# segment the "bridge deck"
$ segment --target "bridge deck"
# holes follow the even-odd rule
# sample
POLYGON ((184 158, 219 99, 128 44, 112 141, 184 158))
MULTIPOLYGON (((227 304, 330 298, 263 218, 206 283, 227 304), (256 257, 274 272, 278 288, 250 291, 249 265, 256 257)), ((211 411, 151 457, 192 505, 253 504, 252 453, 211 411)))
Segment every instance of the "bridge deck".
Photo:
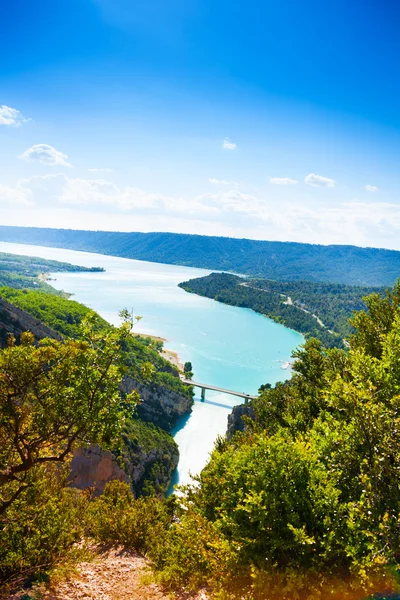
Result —
POLYGON ((247 399, 254 399, 258 397, 243 392, 239 392, 227 389, 226 389, 211 385, 197 382, 190 380, 182 378, 181 381, 186 384, 201 388, 228 394, 231 395, 247 399))

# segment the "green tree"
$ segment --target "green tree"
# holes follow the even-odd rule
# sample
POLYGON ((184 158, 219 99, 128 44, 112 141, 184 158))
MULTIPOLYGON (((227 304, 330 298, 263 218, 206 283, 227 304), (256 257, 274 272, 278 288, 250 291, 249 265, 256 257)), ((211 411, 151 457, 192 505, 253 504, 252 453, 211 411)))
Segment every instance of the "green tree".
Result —
POLYGON ((121 344, 130 334, 132 322, 129 318, 119 329, 112 328, 98 332, 95 315, 90 315, 82 324, 83 339, 60 342, 45 338, 37 346, 31 333, 22 334, 20 345, 16 345, 14 339, 10 338, 8 347, 0 353, 0 515, 30 486, 33 470, 48 464, 60 463, 70 456, 75 447, 96 443, 107 444, 116 437, 123 423, 126 412, 136 399, 136 393, 125 399, 122 407, 119 389, 123 368, 120 359, 121 344))
POLYGON ((385 297, 375 294, 365 300, 368 311, 359 313, 352 321, 356 329, 349 350, 325 349, 319 340, 310 339, 295 354, 293 379, 270 389, 264 388, 259 398, 252 402, 254 420, 247 418, 245 431, 217 444, 209 462, 194 485, 186 488, 180 501, 184 508, 153 558, 162 580, 169 585, 209 585, 227 598, 246 598, 254 600, 319 599, 328 597, 337 600, 366 598, 371 593, 399 590, 392 573, 398 573, 400 559, 400 287, 398 283, 385 297))
POLYGON ((192 363, 190 362, 185 362, 184 367, 184 373, 187 379, 192 379, 193 375, 193 370, 192 363))

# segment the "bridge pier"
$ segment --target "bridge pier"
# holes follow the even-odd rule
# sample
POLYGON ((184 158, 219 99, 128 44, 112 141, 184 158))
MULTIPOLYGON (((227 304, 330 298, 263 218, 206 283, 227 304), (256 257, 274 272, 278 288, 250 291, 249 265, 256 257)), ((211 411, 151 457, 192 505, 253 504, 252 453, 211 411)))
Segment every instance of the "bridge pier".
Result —
POLYGON ((207 388, 203 387, 201 389, 201 401, 204 401, 205 399, 205 393, 206 389, 207 388))

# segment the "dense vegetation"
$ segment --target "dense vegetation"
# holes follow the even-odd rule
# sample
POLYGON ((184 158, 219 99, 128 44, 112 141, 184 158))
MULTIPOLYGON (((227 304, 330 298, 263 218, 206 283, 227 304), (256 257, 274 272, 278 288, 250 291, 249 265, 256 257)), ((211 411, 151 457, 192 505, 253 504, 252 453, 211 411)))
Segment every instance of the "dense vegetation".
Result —
POLYGON ((130 324, 125 324, 119 329, 98 331, 94 317, 90 316, 82 325, 82 339, 78 341, 68 340, 63 343, 55 340, 45 339, 36 346, 33 334, 27 332, 22 335, 19 346, 15 344, 15 338, 10 337, 8 345, 0 354, 0 516, 24 492, 30 487, 30 480, 35 477, 42 467, 63 462, 71 453, 74 448, 93 443, 107 443, 116 436, 123 423, 123 405, 129 410, 131 396, 127 396, 122 404, 118 386, 123 373, 123 363, 121 359, 121 346, 130 333, 130 324))
POLYGON ((298 282, 280 282, 268 280, 243 279, 237 276, 224 273, 213 273, 208 276, 194 279, 179 285, 187 291, 211 298, 231 305, 249 308, 301 333, 307 338, 316 337, 327 347, 344 347, 343 339, 354 333, 349 319, 355 311, 365 308, 363 298, 369 293, 384 291, 378 288, 366 288, 336 284, 316 283, 304 281, 298 282))
POLYGON ((136 497, 144 496, 163 495, 166 491, 166 485, 160 485, 159 481, 169 481, 173 470, 177 465, 179 458, 179 451, 176 443, 170 434, 156 426, 136 418, 126 420, 122 433, 122 444, 118 455, 122 458, 126 473, 143 463, 142 454, 157 456, 156 460, 149 462, 146 466, 138 482, 132 481, 131 485, 136 497))
POLYGON ((57 292, 44 281, 45 277, 41 278, 39 276, 53 272, 93 272, 104 271, 99 267, 86 267, 78 266, 63 262, 32 257, 23 256, 4 253, 0 253, 0 286, 10 286, 16 288, 37 288, 53 293, 57 292))
POLYGON ((0 226, 0 240, 5 241, 73 249, 149 261, 236 272, 263 278, 287 281, 297 281, 308 280, 366 286, 391 286, 400 274, 400 252, 381 249, 363 248, 352 246, 326 246, 286 242, 276 242, 170 233, 132 233, 15 227, 0 226))
MULTIPOLYGON (((44 570, 74 555, 77 540, 95 540, 135 548, 150 557, 157 580, 170 589, 189 590, 207 586, 212 598, 246 600, 323 600, 360 600, 379 591, 385 595, 399 589, 400 541, 400 439, 399 432, 400 392, 400 283, 384 296, 375 293, 365 300, 366 310, 358 312, 351 321, 355 331, 348 350, 324 348, 320 341, 312 339, 295 352, 294 374, 291 380, 263 390, 250 408, 244 431, 235 433, 232 438, 218 440, 209 462, 194 484, 183 489, 181 497, 163 502, 151 497, 135 500, 128 485, 118 481, 110 482, 100 497, 92 501, 88 495, 67 488, 63 469, 34 467, 29 487, 7 507, 0 532, 0 576, 44 570)), ((47 424, 63 405, 57 401, 49 415, 42 411, 40 388, 19 397, 22 403, 9 394, 10 379, 3 376, 0 380, 0 397, 6 416, 9 404, 24 412, 25 432, 44 419, 47 424), (30 411, 40 419, 29 420, 30 411)), ((3 350, 1 374, 20 368, 31 372, 29 356, 46 351, 46 344, 36 349, 29 343, 3 350)), ((77 418, 85 417, 85 395, 77 394, 77 418)), ((92 369, 90 357, 74 369, 79 387, 81 367, 92 369)), ((106 434, 96 418, 88 424, 101 435, 106 434)), ((16 446, 14 464, 21 460, 16 446)), ((13 436, 6 435, 7 444, 13 445, 13 436)), ((52 393, 52 386, 43 386, 47 394, 52 393)), ((3 418, 0 422, 3 429, 9 421, 3 418)), ((107 412, 98 416, 108 421, 107 412)), ((137 440, 144 433, 136 431, 137 440)), ((32 442, 38 437, 33 430, 32 442)))
POLYGON ((74 448, 91 443, 108 444, 117 437, 126 417, 132 410, 132 402, 126 398, 122 404, 118 388, 123 372, 120 349, 124 338, 130 335, 130 323, 124 324, 121 329, 110 329, 98 335, 94 316, 82 324, 83 339, 78 341, 70 340, 63 342, 46 339, 35 345, 32 333, 24 333, 18 346, 11 337, 7 347, 0 352, 0 575, 2 581, 17 573, 26 575, 39 566, 49 564, 76 540, 82 502, 77 491, 66 489, 67 470, 62 469, 63 462, 69 459, 74 448))
MULTIPOLYGON (((132 481, 132 487, 137 494, 161 494, 165 492, 169 480, 176 466, 179 456, 177 446, 170 434, 151 423, 144 422, 139 417, 142 413, 140 404, 138 414, 132 415, 125 425, 121 440, 116 453, 119 457, 128 475, 135 468, 139 468, 140 476, 138 480, 132 481), (146 465, 143 472, 142 464, 146 465)), ((0 297, 28 313, 61 335, 74 340, 82 340, 84 335, 82 324, 89 318, 93 318, 93 313, 85 306, 73 300, 36 290, 22 290, 2 287, 0 291, 0 297)), ((158 385, 160 395, 170 390, 191 399, 191 391, 189 387, 182 384, 176 368, 161 356, 162 342, 147 337, 130 335, 125 337, 121 344, 121 353, 124 370, 124 375, 129 375, 136 382, 151 386, 158 385)), ((106 334, 109 329, 108 323, 96 314, 95 321, 98 335, 106 334)), ((165 419, 159 423, 169 429, 169 422, 165 419)))
MULTIPOLYGON (((84 305, 73 300, 37 290, 16 289, 3 287, 0 290, 0 296, 9 302, 33 316, 63 336, 78 338, 82 335, 81 326, 82 321, 91 313, 90 309, 84 305)), ((190 396, 191 392, 189 387, 182 384, 179 379, 177 369, 162 357, 159 351, 161 343, 142 336, 129 336, 123 343, 125 365, 127 369, 127 374, 140 381, 147 381, 150 372, 152 381, 160 384, 185 396, 190 396)), ((98 315, 96 322, 99 329, 107 329, 108 323, 98 315)))
POLYGON ((399 425, 400 401, 400 282, 385 298, 375 293, 365 301, 369 312, 361 311, 352 320, 355 331, 350 350, 325 349, 318 340, 310 340, 295 353, 294 375, 290 381, 263 392, 253 403, 254 420, 248 420, 245 432, 236 434, 231 440, 220 440, 195 486, 186 490, 180 521, 169 528, 161 548, 156 548, 153 558, 163 580, 174 585, 211 585, 214 590, 225 589, 225 597, 261 599, 318 598, 352 599, 366 597, 367 593, 389 591, 397 586, 394 580, 400 564, 400 444, 399 425))

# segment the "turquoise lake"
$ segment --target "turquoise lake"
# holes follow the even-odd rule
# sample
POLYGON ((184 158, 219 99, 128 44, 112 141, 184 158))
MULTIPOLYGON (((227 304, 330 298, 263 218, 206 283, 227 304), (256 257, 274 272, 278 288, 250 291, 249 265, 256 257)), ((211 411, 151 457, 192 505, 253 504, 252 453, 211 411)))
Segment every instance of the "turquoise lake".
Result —
MULTIPOLYGON (((51 274, 56 280, 49 282, 55 287, 74 294, 74 299, 94 309, 111 323, 118 324, 118 312, 124 307, 143 317, 136 327, 136 331, 166 338, 165 347, 176 351, 183 362, 192 361, 195 380, 232 390, 255 394, 261 384, 286 380, 290 375, 290 371, 281 369, 283 363, 289 360, 292 350, 304 341, 301 335, 247 309, 232 307, 188 293, 177 287, 177 283, 208 274, 206 270, 140 261, 61 249, 0 242, 0 251, 63 261, 84 266, 97 266, 106 268, 105 273, 63 273, 51 274)), ((196 397, 192 413, 178 424, 173 433, 180 450, 180 461, 173 483, 187 483, 190 479, 189 473, 197 474, 204 467, 217 435, 225 433, 228 415, 234 405, 243 402, 238 398, 209 390, 203 403, 196 397)))

